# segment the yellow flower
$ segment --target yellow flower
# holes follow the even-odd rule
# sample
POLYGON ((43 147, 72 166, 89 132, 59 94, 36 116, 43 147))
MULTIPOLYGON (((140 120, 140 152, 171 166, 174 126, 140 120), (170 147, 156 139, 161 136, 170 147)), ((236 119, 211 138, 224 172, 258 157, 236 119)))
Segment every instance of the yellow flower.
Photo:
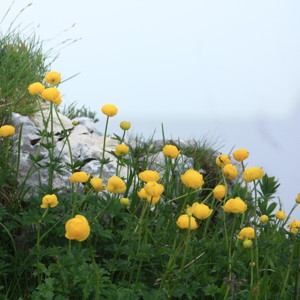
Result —
POLYGON ((77 215, 73 218, 68 220, 66 224, 65 223, 65 228, 66 232, 65 237, 71 240, 76 240, 80 242, 81 242, 87 239, 90 233, 90 228, 89 224, 87 220, 84 216, 80 215, 77 215))
POLYGON ((201 219, 205 219, 209 217, 212 214, 213 210, 208 207, 208 206, 204 204, 199 204, 198 202, 194 202, 192 206, 192 213, 196 218, 201 219))
POLYGON ((182 214, 178 219, 176 223, 179 228, 184 229, 188 229, 193 230, 197 228, 198 226, 194 217, 190 216, 187 214, 182 214))
POLYGON ((50 195, 45 195, 42 199, 42 205, 39 206, 42 208, 48 208, 50 206, 51 208, 57 206, 59 202, 58 201, 57 196, 54 194, 50 195))
POLYGON ((176 146, 172 145, 165 145, 162 150, 165 156, 172 158, 172 159, 177 157, 178 156, 180 152, 176 146))
POLYGON ((125 131, 130 129, 131 125, 131 123, 126 121, 124 121, 120 123, 120 127, 122 130, 126 130, 125 131))
POLYGON ((249 156, 249 152, 245 149, 240 149, 236 150, 233 154, 234 159, 237 161, 241 162, 248 158, 249 156))
POLYGON ((116 193, 121 193, 125 192, 126 188, 126 186, 124 182, 120 177, 116 176, 113 176, 109 178, 108 181, 106 188, 109 192, 116 193))
POLYGON ((218 185, 214 188, 213 193, 214 197, 218 200, 220 201, 225 197, 226 193, 226 187, 223 185, 218 185))
POLYGON ((58 89, 56 88, 50 87, 52 88, 46 88, 42 93, 42 98, 50 102, 56 101, 56 100, 60 95, 60 93, 58 89))
POLYGON ((297 198, 294 200, 298 203, 300 203, 300 193, 298 193, 297 198))
POLYGON ((54 85, 58 85, 56 84, 60 83, 61 79, 60 73, 53 71, 50 72, 45 75, 45 81, 49 84, 54 85))
POLYGON ((263 178, 264 172, 263 173, 262 168, 256 167, 251 167, 253 168, 249 168, 245 169, 244 174, 244 178, 243 178, 245 182, 250 182, 254 180, 259 180, 263 178))
POLYGON ((159 196, 163 193, 164 189, 164 186, 161 184, 156 183, 158 182, 153 181, 149 181, 145 186, 144 188, 147 194, 148 194, 155 197, 159 196))
POLYGON ((294 234, 297 234, 299 230, 300 226, 300 222, 295 219, 286 227, 290 228, 290 232, 294 234))
POLYGON ((144 182, 154 181, 158 181, 160 178, 159 172, 150 170, 146 170, 138 174, 139 179, 143 181, 144 182))
POLYGON ((216 159, 216 164, 220 167, 221 167, 227 164, 231 163, 230 158, 228 155, 224 154, 220 154, 216 159))
POLYGON ((238 174, 238 170, 237 170, 236 166, 235 166, 231 164, 227 164, 223 167, 223 171, 226 176, 230 179, 232 179, 236 178, 238 174))
POLYGON ((120 198, 120 201, 121 205, 125 206, 129 206, 130 202, 131 201, 127 198, 120 198))
POLYGON ((240 239, 245 240, 253 239, 255 236, 255 230, 251 227, 244 227, 240 232, 237 237, 240 239))
POLYGON ((269 218, 267 215, 262 215, 259 219, 261 223, 266 224, 268 222, 269 218))
POLYGON ((82 183, 87 182, 90 176, 86 172, 82 171, 80 172, 76 172, 72 174, 69 178, 69 180, 73 183, 80 183, 78 182, 82 183))
POLYGON ((28 90, 31 95, 42 94, 43 90, 44 92, 45 87, 42 83, 38 82, 34 82, 36 83, 31 84, 28 86, 28 90))
POLYGON ((62 101, 61 96, 59 96, 54 100, 52 101, 54 104, 59 105, 63 102, 62 101))
POLYGON ((97 177, 93 177, 90 181, 90 182, 92 186, 95 190, 97 192, 101 191, 103 188, 103 184, 102 179, 101 179, 97 177))
POLYGON ((247 239, 248 240, 244 240, 243 245, 244 248, 251 248, 253 244, 252 241, 247 239))
POLYGON ((123 144, 120 144, 116 146, 115 154, 118 156, 121 156, 128 153, 129 151, 129 147, 127 145, 123 144))
POLYGON ((15 127, 10 125, 3 125, 5 126, 1 126, 0 129, 0 136, 5 137, 11 136, 11 135, 15 134, 15 127))
POLYGON ((222 206, 225 212, 232 213, 239 213, 243 214, 247 209, 247 205, 245 203, 240 197, 235 197, 237 198, 232 198, 227 201, 224 206, 222 206))
POLYGON ((109 117, 112 117, 116 115, 118 111, 117 107, 115 105, 109 104, 107 104, 101 107, 103 108, 101 109, 103 113, 109 117))
POLYGON ((284 220, 286 217, 285 212, 283 211, 278 211, 275 213, 275 217, 280 220, 284 220))
POLYGON ((148 194, 146 192, 144 188, 142 188, 138 193, 137 191, 138 196, 142 199, 147 199, 148 194))
POLYGON ((186 171, 185 174, 181 175, 181 179, 184 185, 191 188, 196 189, 200 188, 204 183, 202 174, 192 169, 190 169, 186 171))

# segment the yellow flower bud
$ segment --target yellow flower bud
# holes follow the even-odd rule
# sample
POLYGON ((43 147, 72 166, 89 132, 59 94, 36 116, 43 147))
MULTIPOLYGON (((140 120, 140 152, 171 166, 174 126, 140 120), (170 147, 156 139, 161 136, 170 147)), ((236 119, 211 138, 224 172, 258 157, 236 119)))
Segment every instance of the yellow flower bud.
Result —
POLYGON ((52 88, 46 88, 42 93, 42 98, 50 102, 52 102, 56 100, 60 95, 60 93, 58 89, 56 88, 50 87, 52 88))
POLYGON ((230 179, 232 179, 236 178, 238 174, 238 170, 237 169, 234 165, 230 164, 226 164, 223 168, 223 171, 226 176, 230 179))
POLYGON ((255 232, 254 228, 250 227, 243 227, 245 228, 241 229, 240 233, 238 234, 238 238, 244 240, 250 240, 254 238, 255 236, 255 232))
POLYGON ((121 205, 125 206, 129 206, 130 202, 131 201, 127 198, 120 198, 120 201, 121 205))
POLYGON ((218 185, 214 188, 213 193, 214 197, 218 200, 220 201, 225 197, 226 193, 226 187, 223 185, 218 185))
POLYGON ((284 220, 286 217, 285 212, 283 211, 278 211, 275 213, 275 217, 280 220, 284 220))
POLYGON ((243 245, 244 248, 251 248, 253 244, 252 241, 253 240, 244 240, 243 245))
POLYGON ((249 156, 249 152, 245 149, 240 149, 236 150, 233 154, 234 159, 239 162, 241 162, 248 158, 249 156))
POLYGON ((261 223, 266 224, 268 222, 269 218, 267 215, 262 215, 259 219, 261 223))
POLYGON ((45 89, 45 87, 42 83, 38 82, 34 82, 36 83, 31 84, 28 86, 28 90, 31 95, 42 94, 42 93, 45 89))
POLYGON ((115 154, 118 156, 121 156, 128 153, 129 151, 129 147, 127 145, 123 144, 120 144, 116 146, 115 154))
POLYGON ((89 176, 86 172, 80 171, 82 172, 76 172, 72 174, 69 178, 69 180, 73 183, 82 183, 87 182, 90 176, 90 174, 89 176))
POLYGON ((126 191, 126 186, 124 182, 120 177, 116 176, 113 176, 109 178, 108 181, 106 188, 107 191, 114 193, 122 193, 126 191))
POLYGON ((53 71, 50 72, 45 75, 45 80, 48 84, 55 85, 59 84, 61 80, 61 78, 60 73, 53 71))
POLYGON ((126 131, 127 130, 129 130, 131 126, 131 123, 126 121, 124 121, 120 123, 120 128, 126 131))
POLYGON ((95 190, 97 192, 101 191, 103 188, 103 184, 102 179, 101 179, 97 177, 93 177, 90 181, 90 182, 92 186, 95 190))
POLYGON ((220 154, 216 159, 216 164, 220 167, 221 167, 227 164, 231 163, 230 158, 228 155, 224 154, 220 154))
POLYGON ((177 157, 178 156, 180 152, 177 148, 176 146, 172 145, 165 145, 162 150, 165 156, 169 157, 173 159, 177 157))
POLYGON ((178 219, 176 223, 179 228, 184 229, 188 229, 193 230, 197 228, 198 226, 194 217, 190 216, 187 214, 182 214, 178 219))
POLYGON ((45 195, 42 199, 42 205, 39 206, 42 208, 48 208, 50 206, 52 208, 58 205, 58 203, 59 203, 56 195, 54 194, 50 195, 45 195))
POLYGON ((71 240, 76 240, 80 242, 81 242, 87 239, 90 233, 90 228, 89 224, 87 220, 84 216, 80 215, 77 215, 73 218, 68 220, 65 226, 65 228, 66 232, 65 237, 71 240))
POLYGON ((139 179, 143 181, 144 182, 154 181, 158 181, 160 178, 160 174, 156 171, 148 170, 146 170, 138 174, 139 179))
POLYGON ((253 168, 249 168, 245 169, 244 174, 244 178, 243 178, 245 182, 250 182, 254 180, 259 180, 263 178, 264 172, 263 173, 262 168, 256 167, 251 167, 253 168))
POLYGON ((101 107, 103 108, 101 109, 103 113, 109 117, 112 117, 116 115, 118 111, 117 107, 115 105, 109 104, 107 104, 101 107))
POLYGON ((11 136, 11 135, 15 134, 15 127, 10 125, 3 125, 5 126, 1 126, 0 129, 0 136, 5 137, 11 136))
POLYGON ((227 201, 226 202, 224 206, 222 206, 225 212, 232 213, 239 213, 243 214, 247 209, 247 205, 245 203, 240 197, 235 197, 237 198, 232 198, 227 201))
POLYGON ((199 219, 205 219, 209 217, 212 214, 213 210, 208 207, 208 206, 204 204, 200 204, 196 202, 197 203, 193 203, 192 208, 192 212, 195 217, 199 219))
POLYGON ((297 198, 295 200, 299 205, 300 202, 300 193, 298 193, 297 198))
POLYGON ((190 169, 186 171, 185 174, 181 175, 181 179, 184 185, 191 188, 196 189, 201 188, 204 183, 202 174, 192 169, 190 169))

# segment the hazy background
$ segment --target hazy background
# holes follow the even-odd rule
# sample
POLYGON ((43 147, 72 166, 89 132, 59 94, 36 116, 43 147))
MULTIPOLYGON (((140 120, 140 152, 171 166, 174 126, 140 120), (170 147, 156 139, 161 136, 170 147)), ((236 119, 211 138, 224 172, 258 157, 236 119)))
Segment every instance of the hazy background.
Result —
MULTIPOLYGON (((156 130, 155 138, 161 138, 161 123, 163 122, 167 138, 200 139, 205 138, 215 143, 217 149, 223 146, 220 151, 228 154, 231 149, 246 148, 250 151, 248 166, 262 166, 265 172, 280 179, 281 186, 279 195, 286 210, 291 210, 296 196, 300 191, 299 158, 300 140, 299 136, 300 90, 300 1, 281 1, 242 1, 238 0, 202 1, 151 0, 89 1, 32 1, 16 0, 10 11, 0 26, 1 31, 5 33, 11 22, 27 4, 33 3, 21 13, 13 24, 21 24, 24 34, 36 33, 44 43, 45 51, 52 49, 52 56, 60 52, 59 58, 53 63, 53 70, 60 72, 65 79, 79 72, 78 76, 63 84, 60 88, 64 96, 62 101, 70 103, 76 100, 80 106, 84 104, 99 113, 99 128, 103 133, 105 117, 99 111, 102 105, 111 103, 119 107, 119 114, 110 121, 110 132, 120 133, 119 122, 124 120, 132 122, 134 133, 142 133, 147 138, 156 130)), ((8 0, 0 0, 1 18, 12 2, 8 0)), ((292 215, 299 219, 300 208, 292 215)))

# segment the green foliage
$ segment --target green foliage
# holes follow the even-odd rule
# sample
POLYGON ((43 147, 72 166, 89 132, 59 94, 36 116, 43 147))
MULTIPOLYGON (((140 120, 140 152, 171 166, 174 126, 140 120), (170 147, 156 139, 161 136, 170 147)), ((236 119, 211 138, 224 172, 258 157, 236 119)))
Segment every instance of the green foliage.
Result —
POLYGON ((80 108, 75 107, 79 104, 76 102, 72 102, 72 103, 68 105, 67 104, 61 105, 63 106, 59 109, 60 113, 61 113, 70 119, 74 119, 78 117, 87 117, 92 119, 94 123, 98 122, 100 120, 96 117, 97 113, 92 111, 84 105, 80 108))

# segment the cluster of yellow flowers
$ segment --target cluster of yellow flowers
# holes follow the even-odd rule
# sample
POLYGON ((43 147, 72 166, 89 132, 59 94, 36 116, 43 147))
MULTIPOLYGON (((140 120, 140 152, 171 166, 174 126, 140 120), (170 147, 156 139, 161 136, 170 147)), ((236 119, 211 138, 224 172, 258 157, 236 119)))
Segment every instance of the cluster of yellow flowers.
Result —
POLYGON ((5 137, 11 136, 11 135, 15 134, 15 127, 10 125, 3 125, 5 126, 1 126, 0 129, 0 136, 5 137))
MULTIPOLYGON (((62 100, 61 97, 60 92, 57 88, 53 87, 44 87, 46 86, 39 82, 36 82, 29 85, 28 90, 31 95, 41 95, 42 98, 47 101, 52 102, 57 105, 61 104, 62 100)), ((61 79, 60 73, 53 71, 50 72, 46 74, 44 79, 46 83, 52 86, 56 86, 60 83, 61 79)))

